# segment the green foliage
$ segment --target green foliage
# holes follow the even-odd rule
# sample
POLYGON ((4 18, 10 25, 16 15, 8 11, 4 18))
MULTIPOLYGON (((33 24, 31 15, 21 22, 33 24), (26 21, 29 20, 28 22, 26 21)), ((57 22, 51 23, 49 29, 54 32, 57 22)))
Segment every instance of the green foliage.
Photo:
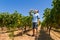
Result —
POLYGON ((53 8, 52 9, 48 8, 45 9, 43 18, 44 18, 42 25, 43 24, 47 26, 51 26, 55 28, 60 28, 59 25, 60 27, 60 0, 53 0, 52 4, 53 8))
POLYGON ((59 12, 60 8, 60 0, 53 0, 53 7, 51 11, 51 13, 53 17, 54 25, 56 28, 60 28, 59 25, 60 27, 60 10, 59 12))
POLYGON ((51 21, 51 15, 50 17, 51 14, 50 13, 51 9, 47 8, 44 10, 44 15, 43 13, 44 16, 43 17, 44 19, 42 23, 42 26, 46 26, 50 25, 51 21))
POLYGON ((7 12, 4 12, 0 13, 0 27, 4 27, 11 28, 17 28, 26 26, 30 26, 30 28, 32 23, 31 20, 32 22, 32 17, 30 16, 22 16, 22 14, 21 14, 16 11, 15 12, 11 14, 7 12))

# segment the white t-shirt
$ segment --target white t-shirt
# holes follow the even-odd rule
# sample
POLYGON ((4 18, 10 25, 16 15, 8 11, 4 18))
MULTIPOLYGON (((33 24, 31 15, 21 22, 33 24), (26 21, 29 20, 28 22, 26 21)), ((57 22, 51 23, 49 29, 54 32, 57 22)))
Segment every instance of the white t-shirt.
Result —
POLYGON ((38 22, 39 16, 39 14, 37 13, 32 15, 34 16, 33 17, 32 22, 38 22))

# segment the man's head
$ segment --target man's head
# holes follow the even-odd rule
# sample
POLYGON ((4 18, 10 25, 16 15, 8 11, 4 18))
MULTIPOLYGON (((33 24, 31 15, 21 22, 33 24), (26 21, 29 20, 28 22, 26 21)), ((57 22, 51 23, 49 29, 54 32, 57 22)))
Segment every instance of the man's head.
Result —
POLYGON ((38 11, 40 10, 35 10, 34 12, 35 14, 40 12, 38 11))

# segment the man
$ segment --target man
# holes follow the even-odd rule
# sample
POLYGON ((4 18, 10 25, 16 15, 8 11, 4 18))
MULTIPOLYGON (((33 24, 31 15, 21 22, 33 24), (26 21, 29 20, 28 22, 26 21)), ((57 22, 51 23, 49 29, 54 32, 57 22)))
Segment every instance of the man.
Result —
POLYGON ((33 14, 32 12, 31 14, 33 18, 32 17, 33 29, 33 35, 31 36, 35 36, 37 34, 38 30, 38 22, 40 18, 39 17, 39 13, 38 15, 39 11, 37 10, 35 10, 33 14), (36 34, 35 35, 35 33, 36 33, 36 34))

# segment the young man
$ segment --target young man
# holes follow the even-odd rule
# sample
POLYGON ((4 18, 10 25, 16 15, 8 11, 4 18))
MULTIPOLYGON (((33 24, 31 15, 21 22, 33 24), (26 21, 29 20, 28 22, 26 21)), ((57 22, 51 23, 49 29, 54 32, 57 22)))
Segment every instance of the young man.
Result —
POLYGON ((38 15, 39 11, 37 10, 35 10, 34 13, 31 13, 32 17, 33 16, 32 20, 33 26, 33 35, 31 36, 35 36, 35 32, 37 35, 38 29, 38 22, 40 18, 39 17, 39 13, 38 15))

